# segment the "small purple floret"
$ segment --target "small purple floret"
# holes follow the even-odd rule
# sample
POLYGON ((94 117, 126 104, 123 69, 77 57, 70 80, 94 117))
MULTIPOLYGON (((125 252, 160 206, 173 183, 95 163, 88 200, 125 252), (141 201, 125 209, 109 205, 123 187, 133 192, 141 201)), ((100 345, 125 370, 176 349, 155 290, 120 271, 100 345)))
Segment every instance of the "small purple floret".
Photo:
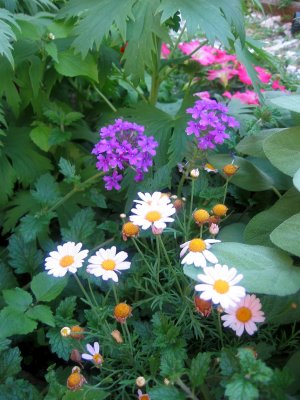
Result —
POLYGON ((202 150, 213 149, 218 145, 224 143, 224 141, 230 137, 228 133, 226 133, 226 129, 231 128, 239 127, 238 121, 233 117, 227 115, 228 108, 215 100, 205 99, 196 101, 193 107, 186 110, 187 113, 192 115, 193 120, 188 121, 188 125, 186 129, 187 135, 195 135, 198 144, 198 148, 202 150))
POLYGON ((128 167, 132 167, 135 171, 135 180, 140 181, 144 179, 144 174, 153 165, 153 158, 156 153, 155 148, 159 145, 152 136, 147 137, 144 133, 144 127, 137 124, 120 119, 116 119, 114 124, 101 128, 100 133, 100 140, 91 152, 97 156, 97 161, 96 165, 97 169, 106 173, 103 179, 105 183, 105 189, 110 190, 115 189, 119 191, 121 187, 119 183, 123 178, 121 171, 128 167))

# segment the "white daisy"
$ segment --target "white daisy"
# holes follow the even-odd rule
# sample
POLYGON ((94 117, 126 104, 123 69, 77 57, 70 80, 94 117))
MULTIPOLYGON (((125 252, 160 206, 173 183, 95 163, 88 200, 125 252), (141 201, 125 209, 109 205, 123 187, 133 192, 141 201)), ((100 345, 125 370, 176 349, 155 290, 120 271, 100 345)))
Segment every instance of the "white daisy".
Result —
POLYGON ((116 272, 120 272, 121 270, 125 270, 130 268, 131 263, 124 260, 129 256, 126 252, 122 251, 118 253, 116 251, 116 247, 114 246, 109 249, 105 250, 103 249, 99 249, 94 256, 90 257, 88 261, 87 272, 96 276, 96 277, 100 277, 104 280, 112 279, 113 281, 118 282, 118 276, 116 272))
POLYGON ((159 192, 154 192, 153 195, 146 193, 138 193, 139 197, 143 200, 135 200, 137 204, 136 207, 131 210, 134 215, 129 216, 130 221, 139 226, 144 230, 148 229, 149 227, 153 227, 157 229, 166 229, 166 222, 172 222, 175 220, 169 217, 175 213, 176 213, 176 209, 170 201, 169 197, 159 192))
POLYGON ((224 327, 229 327, 235 331, 237 336, 241 336, 245 330, 249 335, 253 335, 258 329, 255 323, 260 322, 264 322, 265 320, 264 312, 261 309, 261 303, 259 299, 254 295, 247 295, 241 299, 239 303, 234 306, 231 306, 226 309, 226 314, 221 317, 221 319, 226 322, 223 323, 224 327))
POLYGON ((100 347, 98 342, 94 342, 94 345, 87 344, 86 347, 88 351, 91 354, 84 353, 81 355, 82 359, 93 361, 95 364, 99 365, 103 363, 103 358, 101 354, 99 353, 100 351, 100 347))
POLYGON ((195 267, 199 267, 206 268, 206 260, 215 265, 218 261, 217 257, 213 253, 209 251, 211 244, 220 242, 220 240, 212 239, 204 239, 197 238, 180 245, 181 250, 180 257, 181 257, 189 250, 188 254, 182 259, 181 263, 190 265, 194 263, 195 267))
POLYGON ((57 251, 53 251, 49 253, 49 257, 45 258, 45 269, 48 270, 48 274, 57 277, 61 277, 65 275, 68 271, 72 273, 76 273, 78 268, 82 267, 83 262, 88 254, 88 250, 84 250, 80 251, 82 246, 82 243, 75 244, 74 242, 68 242, 62 245, 57 246, 57 251))
POLYGON ((230 306, 235 306, 245 295, 245 288, 241 286, 235 286, 243 277, 242 273, 237 275, 237 270, 233 268, 228 269, 227 265, 216 264, 214 267, 207 267, 203 269, 204 274, 200 274, 196 277, 205 284, 199 284, 195 286, 195 290, 202 292, 200 298, 207 300, 211 299, 214 304, 220 304, 225 309, 230 306))

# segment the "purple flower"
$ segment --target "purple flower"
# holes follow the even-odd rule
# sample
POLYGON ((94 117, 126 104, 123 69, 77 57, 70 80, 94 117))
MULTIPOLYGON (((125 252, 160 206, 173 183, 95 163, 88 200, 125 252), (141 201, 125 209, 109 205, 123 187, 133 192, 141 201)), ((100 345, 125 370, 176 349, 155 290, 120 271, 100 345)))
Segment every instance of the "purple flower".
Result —
POLYGON ((199 149, 203 150, 210 149, 214 149, 219 144, 223 144, 225 140, 230 137, 228 133, 226 133, 226 129, 230 128, 239 127, 239 123, 234 119, 236 118, 227 115, 228 108, 222 104, 210 99, 204 99, 202 100, 197 100, 192 108, 189 108, 185 111, 192 116, 193 120, 188 121, 186 131, 187 135, 195 135, 199 149))
POLYGON ((123 178, 121 171, 128 167, 134 168, 135 174, 135 181, 142 181, 144 174, 153 165, 153 158, 156 153, 155 148, 159 145, 152 136, 149 137, 144 134, 144 127, 134 123, 120 119, 116 119, 114 124, 101 128, 100 133, 100 140, 91 152, 97 156, 97 161, 96 165, 97 169, 106 173, 112 172, 112 174, 106 174, 103 179, 107 190, 112 190, 113 188, 117 190, 121 188, 119 183, 123 178))

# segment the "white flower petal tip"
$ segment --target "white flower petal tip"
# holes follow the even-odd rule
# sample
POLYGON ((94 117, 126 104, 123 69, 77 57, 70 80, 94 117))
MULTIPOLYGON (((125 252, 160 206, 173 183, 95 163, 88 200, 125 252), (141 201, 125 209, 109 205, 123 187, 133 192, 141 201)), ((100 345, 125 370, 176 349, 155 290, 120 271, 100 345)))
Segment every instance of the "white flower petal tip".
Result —
POLYGON ((129 269, 132 263, 125 261, 128 256, 126 252, 122 251, 118 253, 115 246, 111 248, 106 250, 102 249, 99 249, 94 256, 90 257, 88 261, 87 272, 96 276, 97 277, 101 277, 105 281, 111 279, 115 282, 118 282, 118 277, 117 273, 120 273, 121 271, 129 269))
POLYGON ((180 256, 181 257, 185 255, 181 262, 183 264, 193 265, 196 267, 200 267, 205 268, 208 262, 214 264, 218 262, 217 258, 211 251, 207 250, 210 249, 212 244, 219 242, 219 240, 211 239, 204 239, 196 238, 181 245, 180 246, 181 249, 180 256))
POLYGON ((65 276, 67 272, 76 273, 78 268, 82 267, 84 260, 88 254, 88 250, 81 250, 82 246, 82 243, 67 242, 65 244, 57 246, 57 250, 49 253, 49 257, 45 258, 45 269, 49 275, 53 275, 55 277, 61 277, 65 276))

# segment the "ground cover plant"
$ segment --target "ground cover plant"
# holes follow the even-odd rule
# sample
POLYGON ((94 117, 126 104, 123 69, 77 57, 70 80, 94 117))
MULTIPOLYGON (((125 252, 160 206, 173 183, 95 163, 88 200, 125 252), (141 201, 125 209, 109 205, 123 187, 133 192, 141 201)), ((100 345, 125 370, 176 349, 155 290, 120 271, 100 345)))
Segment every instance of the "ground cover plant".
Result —
POLYGON ((277 59, 261 50, 263 44, 245 35, 244 15, 250 6, 259 6, 258 2, 203 0, 197 2, 166 0, 113 0, 63 1, 36 0, 32 1, 0 1, 1 136, 0 141, 1 210, 0 399, 10 400, 193 399, 299 399, 299 270, 300 184, 299 97, 296 80, 280 74, 277 59))

